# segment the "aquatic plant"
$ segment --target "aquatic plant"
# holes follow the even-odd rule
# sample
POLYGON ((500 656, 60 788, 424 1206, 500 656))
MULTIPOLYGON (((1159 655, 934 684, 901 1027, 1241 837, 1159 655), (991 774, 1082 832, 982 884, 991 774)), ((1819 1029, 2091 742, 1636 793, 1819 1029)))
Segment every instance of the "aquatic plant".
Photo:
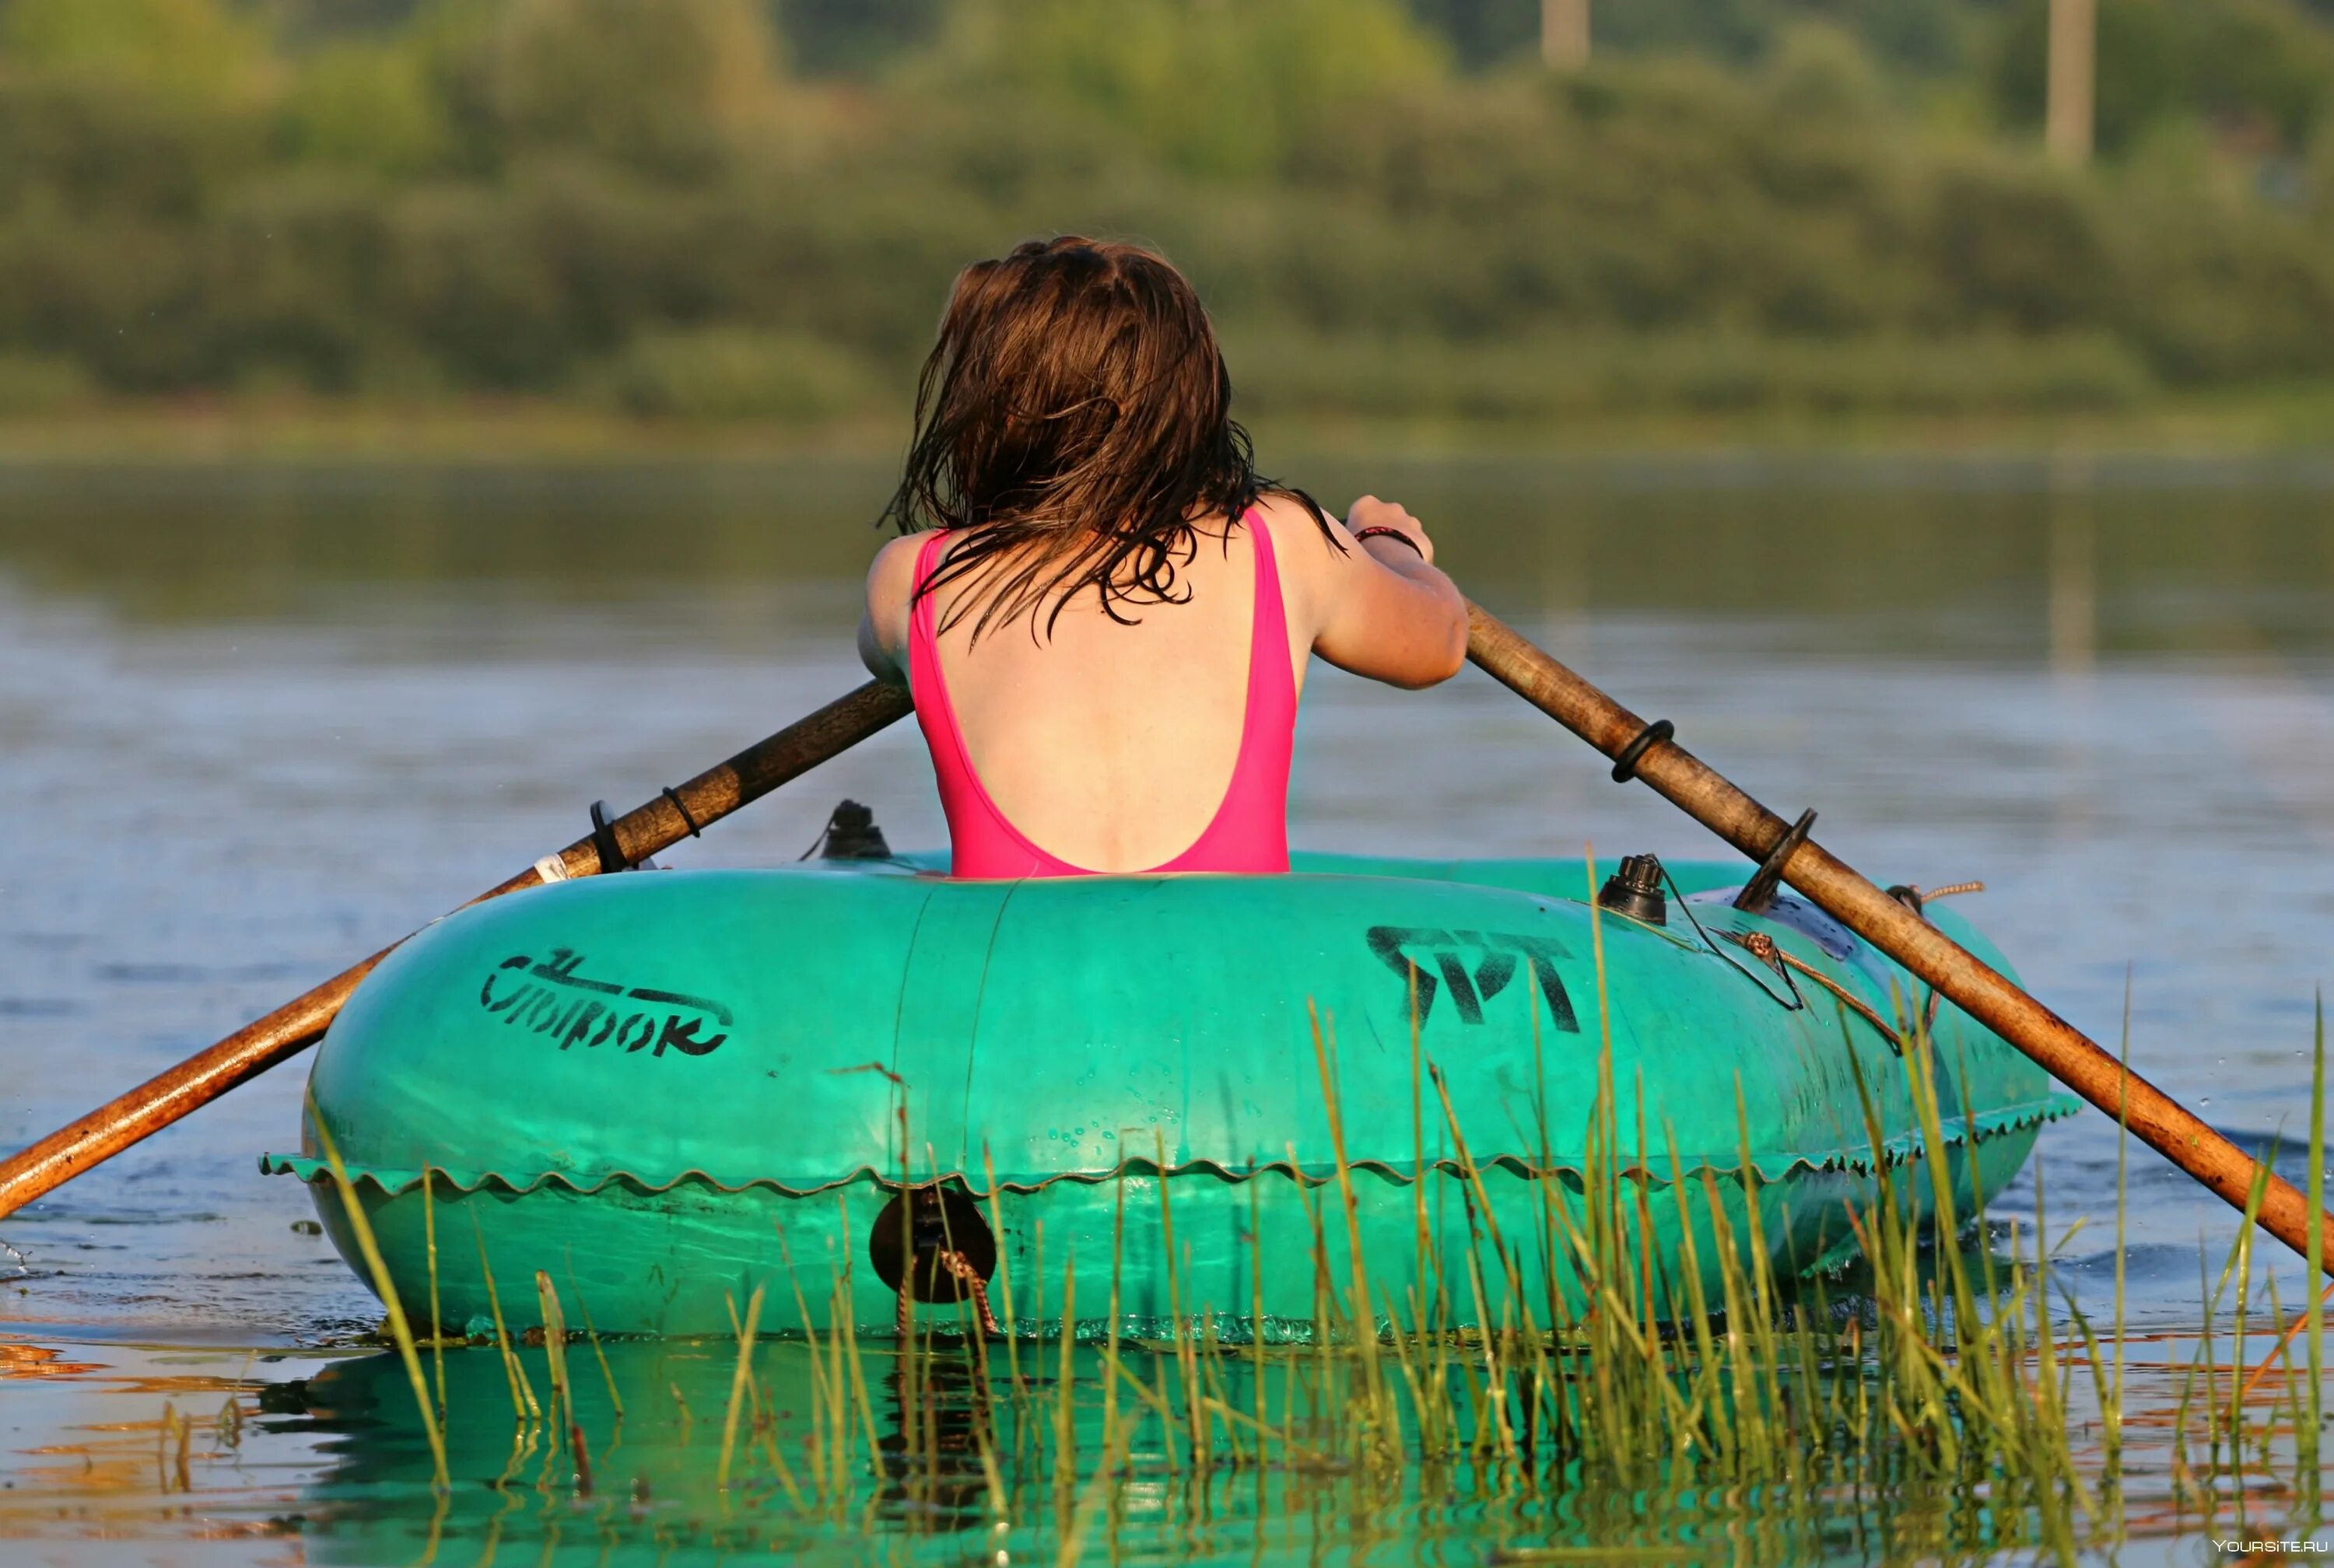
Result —
MULTIPOLYGON (((1954 1560, 2018 1549, 2062 1559, 2127 1535, 2234 1526, 2248 1537, 2309 1532, 2318 1522, 2321 1303, 2316 1294, 2272 1342, 2257 1332, 2249 1227, 2203 1289, 2207 1328, 2184 1364, 2126 1332, 2120 1263, 2111 1323, 2095 1325, 2058 1275, 2039 1166, 2031 1219, 1980 1213, 1974 1174, 1947 1137, 1943 1085, 1959 1082, 1908 998, 1899 1010, 1919 1137, 1910 1150, 1886 1146, 1873 1086, 1861 1084, 1874 1179, 1845 1256, 1805 1278, 1778 1275, 1761 1203, 1726 1201, 1719 1171, 1686 1169, 1665 1130, 1619 1122, 1608 1039, 1579 1172, 1534 1178, 1538 1248, 1503 1231, 1436 1065, 1414 1052, 1417 1125, 1441 1115, 1465 1193, 1469 1246, 1448 1248, 1423 1196, 1408 1256, 1362 1246, 1344 1141, 1334 1019, 1318 1018, 1312 1044, 1337 1156, 1335 1175, 1306 1193, 1316 1279, 1313 1320, 1296 1333, 1191 1303, 1170 1182, 1118 1185, 1120 1250, 1133 1194, 1158 1204, 1171 1310, 1165 1320, 1127 1316, 1114 1276, 1098 1316, 1071 1268, 1047 1275, 1042 1231, 1019 1277, 1007 1262, 992 1283, 1004 1332, 984 1335, 967 1304, 922 1311, 899 1341, 864 1343, 851 1310, 853 1259, 786 1260, 798 1320, 833 1324, 785 1341, 760 1337, 761 1289, 744 1303, 727 1346, 593 1341, 612 1413, 625 1386, 663 1438, 601 1453, 603 1476, 632 1457, 635 1519, 659 1541, 655 1496, 716 1511, 706 1543, 731 1548, 863 1534, 985 1532, 995 1550, 1076 1562, 1133 1529, 1200 1548, 1219 1532, 1310 1515, 1354 1540, 1442 1530, 1490 1542, 1512 1563, 1642 1547, 1649 1530, 1684 1551, 1722 1532, 1739 1556, 1784 1562, 1818 1547, 1954 1560), (1661 1205, 1676 1215, 1683 1267, 1664 1272, 1644 1245, 1661 1205), (718 1446, 690 1409, 725 1397, 718 1446)), ((517 1428, 477 1452, 507 1442, 501 1488, 542 1452, 536 1487, 591 1495, 599 1396, 566 1374, 564 1330, 543 1336, 551 1411, 535 1405, 522 1346, 498 1323, 490 1342, 454 1356, 499 1360, 517 1428)), ((2312 1111, 2311 1169, 2324 1159, 2323 1112, 2312 1111)), ((2118 1155, 2117 1249, 2127 1221, 2118 1155)), ((1553 1144, 1544 1101, 1534 1133, 1553 1144)))
POLYGON ((449 1485, 445 1447, 440 1431, 440 1415, 432 1409, 410 1327, 396 1297, 390 1275, 352 1183, 321 1117, 316 1116, 312 1095, 304 1100, 304 1115, 327 1160, 336 1192, 370 1271, 372 1284, 386 1304, 388 1329, 411 1382, 413 1394, 429 1443, 434 1467, 433 1485, 442 1493, 449 1485))
MULTIPOLYGON (((1538 1097, 1524 1134, 1542 1145, 1531 1204, 1493 1206, 1474 1155, 1491 1131, 1461 1126, 1437 1067, 1413 1038, 1414 1138, 1439 1117, 1461 1197, 1442 1212, 1418 1195, 1407 1239, 1361 1244, 1345 1134, 1336 1019, 1320 1016, 1310 1044, 1337 1159, 1304 1194, 1316 1286, 1309 1321, 1282 1324, 1201 1296, 1180 1194, 1139 1175, 1117 1183, 1118 1254, 1165 1244, 1167 1314, 1130 1313, 1120 1279, 1081 1278, 1042 1229, 989 1282, 1003 1332, 985 1333, 970 1303, 920 1309, 905 1339, 864 1337, 852 1310, 856 1259, 785 1248, 782 1275, 740 1292, 730 1337, 713 1342, 603 1339, 564 1259, 533 1275, 541 1329, 507 1321, 498 1296, 476 1336, 390 1313, 387 1355, 339 1358, 296 1390, 334 1467, 302 1485, 300 1526, 335 1561, 481 1561, 706 1562, 748 1549, 900 1561, 1165 1560, 1442 1542, 1510 1565, 1649 1553, 1782 1563, 1819 1554, 1887 1558, 2072 1557, 2126 1538, 2199 1533, 2265 1540, 2320 1527, 2323 1297, 2287 1306, 2258 1285, 2249 1231, 2200 1269, 2201 1332, 2127 1332, 2119 1259, 2111 1320, 2078 1303, 2048 1212, 2049 1171, 2035 1169, 2031 1215, 1979 1211, 1974 1174, 1947 1136, 1958 1066, 1923 1026, 1920 996, 1898 1002, 1917 1137, 1891 1150, 1880 1135, 1879 1083, 1860 1084, 1873 1171, 1846 1248, 1818 1273, 1779 1273, 1775 1209, 1731 1190, 1758 1173, 1687 1167, 1665 1130, 1623 1120, 1606 1046, 1577 1169, 1556 1175, 1554 1111, 1538 1097), (786 1339, 759 1332, 785 1298, 796 1322, 832 1324, 786 1339), (1679 1266, 1666 1271, 1644 1243, 1661 1216, 1679 1266)), ((216 1421, 189 1419, 190 1389, 152 1420, 121 1428, 107 1481, 116 1512, 225 1496, 271 1429, 232 1394, 216 1421)), ((364 1257, 365 1212, 344 1169, 333 1186, 364 1257)), ((2307 1128, 2311 1171, 2325 1160, 2323 1111, 2307 1128)), ((21 1513, 38 1493, 0 1501, 0 1528, 21 1513)), ((2119 1152, 2115 1245, 2128 1222, 2119 1152)), ((2325 1083, 2320 1020, 2312 1088, 2325 1083)))

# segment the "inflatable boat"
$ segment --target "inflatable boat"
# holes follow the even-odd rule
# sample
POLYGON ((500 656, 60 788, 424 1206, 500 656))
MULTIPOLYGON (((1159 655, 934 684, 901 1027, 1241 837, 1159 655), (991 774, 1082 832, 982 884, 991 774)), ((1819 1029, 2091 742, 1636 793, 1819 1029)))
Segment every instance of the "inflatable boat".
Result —
MULTIPOLYGON (((2036 1066, 1819 911, 1785 892, 1739 909, 1741 863, 1436 861, 1306 854, 1290 875, 950 880, 940 856, 828 860, 782 870, 645 872, 561 883, 468 909, 406 942, 355 993, 316 1054, 301 1151, 261 1162, 305 1181, 341 1254, 372 1284, 315 1130, 329 1134, 410 1318, 478 1332, 498 1306, 514 1332, 538 1323, 536 1271, 558 1284, 567 1319, 608 1332, 727 1336, 758 1290, 764 1331, 925 1325, 1035 1334, 1093 1330, 1116 1303, 1124 1332, 1303 1335, 1348 1288, 1347 1249, 1361 1246, 1380 1325, 1499 1317, 1471 1281, 1553 1280, 1535 1319, 1578 1305, 1580 1198, 1605 1172, 1654 1199, 1616 1205, 1627 1243, 1671 1302, 1693 1272, 1716 1300, 1722 1236, 1791 1277, 1836 1265, 1886 1161, 1944 1159, 1968 1215, 2016 1173, 2043 1121, 2074 1108, 2036 1066), (1934 1063, 1935 1117, 1924 1124, 1915 1067, 1934 1063)), ((1927 917, 1997 967, 2002 957, 1953 910, 1927 917)))

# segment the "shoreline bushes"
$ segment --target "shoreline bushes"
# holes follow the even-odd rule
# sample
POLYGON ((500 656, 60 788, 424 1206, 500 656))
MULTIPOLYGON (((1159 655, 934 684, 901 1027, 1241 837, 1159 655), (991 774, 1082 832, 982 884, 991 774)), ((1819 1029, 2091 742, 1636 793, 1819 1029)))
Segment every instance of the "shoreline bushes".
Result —
POLYGON ((1802 29, 1760 63, 1625 58, 1562 80, 1521 68, 1467 74, 1391 0, 1252 0, 1237 29, 1177 0, 1137 0, 1115 30, 1075 0, 972 0, 947 14, 933 43, 873 82, 803 80, 749 0, 430 0, 396 27, 294 50, 217 0, 0 0, 0 415, 114 399, 288 388, 319 399, 536 398, 689 420, 820 421, 901 409, 954 268, 1031 234, 1077 228, 1155 241, 1195 276, 1231 344, 1243 396, 1272 410, 1532 421, 1607 410, 2006 411, 2129 407, 2165 394, 2334 380, 2334 135, 2308 163, 2161 142, 2086 175, 1906 105, 1906 89, 1840 34, 1802 29))

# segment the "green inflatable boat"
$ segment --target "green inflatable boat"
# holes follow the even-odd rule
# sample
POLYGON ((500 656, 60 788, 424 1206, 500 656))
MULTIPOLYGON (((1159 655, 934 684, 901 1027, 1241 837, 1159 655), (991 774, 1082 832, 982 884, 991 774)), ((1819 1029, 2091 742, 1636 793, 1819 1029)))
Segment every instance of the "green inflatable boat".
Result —
MULTIPOLYGON (((921 1325, 1089 1332, 1104 1321, 1114 1280, 1123 1331, 1146 1335, 1207 1320, 1225 1338, 1307 1332, 1359 1236, 1380 1321, 1474 1322, 1475 1278, 1552 1279, 1578 1305, 1567 1226, 1599 1148, 1650 1197, 1624 1225, 1668 1290, 1691 1268, 1717 1298, 1718 1237, 1667 1189, 1683 1175, 1787 1275, 1826 1267, 1850 1247, 1848 1209, 1875 1193, 1875 1161, 1926 1153, 1902 1034, 1927 991, 1825 915, 1786 893, 1756 915, 1733 907, 1741 864, 1673 864, 1664 888, 1638 863, 1602 908, 1590 892, 1612 869, 1569 861, 1417 861, 1308 854, 1288 877, 1122 877, 998 882, 949 880, 932 856, 603 877, 515 894, 448 918, 403 945, 353 995, 314 1059, 311 1093, 410 1318, 479 1332, 498 1304, 514 1331, 538 1323, 536 1271, 556 1283, 569 1322, 626 1333, 726 1336, 759 1288, 763 1329, 892 1332, 916 1299, 921 1325)), ((2023 1162, 2042 1121, 2073 1109, 2029 1060, 1947 1005, 1927 1024, 1955 1190, 1992 1196, 2023 1162)), ((266 1156, 262 1168, 304 1179, 340 1252, 371 1283, 312 1123, 299 1156, 266 1156)), ((1997 967, 2001 957, 1951 910, 1929 912, 1941 928, 1997 967)))

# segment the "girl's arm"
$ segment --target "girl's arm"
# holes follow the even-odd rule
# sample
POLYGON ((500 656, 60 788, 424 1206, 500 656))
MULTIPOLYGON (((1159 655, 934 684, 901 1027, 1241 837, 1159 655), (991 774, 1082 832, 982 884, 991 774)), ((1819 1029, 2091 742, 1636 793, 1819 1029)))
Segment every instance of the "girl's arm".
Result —
POLYGON ((914 560, 922 538, 912 534, 888 543, 878 553, 871 566, 866 583, 865 606, 856 638, 863 663, 876 678, 892 686, 908 687, 907 638, 914 560))
POLYGON ((1453 582, 1432 565, 1433 545, 1422 524, 1399 505, 1367 495, 1354 504, 1345 524, 1331 524, 1344 552, 1331 550, 1307 517, 1303 531, 1316 541, 1308 575, 1316 628, 1313 649, 1328 662, 1352 673, 1409 689, 1434 685, 1455 675, 1465 660, 1469 626, 1465 601, 1453 582), (1354 535, 1370 528, 1393 528, 1400 536, 1375 535, 1357 541, 1354 535))

